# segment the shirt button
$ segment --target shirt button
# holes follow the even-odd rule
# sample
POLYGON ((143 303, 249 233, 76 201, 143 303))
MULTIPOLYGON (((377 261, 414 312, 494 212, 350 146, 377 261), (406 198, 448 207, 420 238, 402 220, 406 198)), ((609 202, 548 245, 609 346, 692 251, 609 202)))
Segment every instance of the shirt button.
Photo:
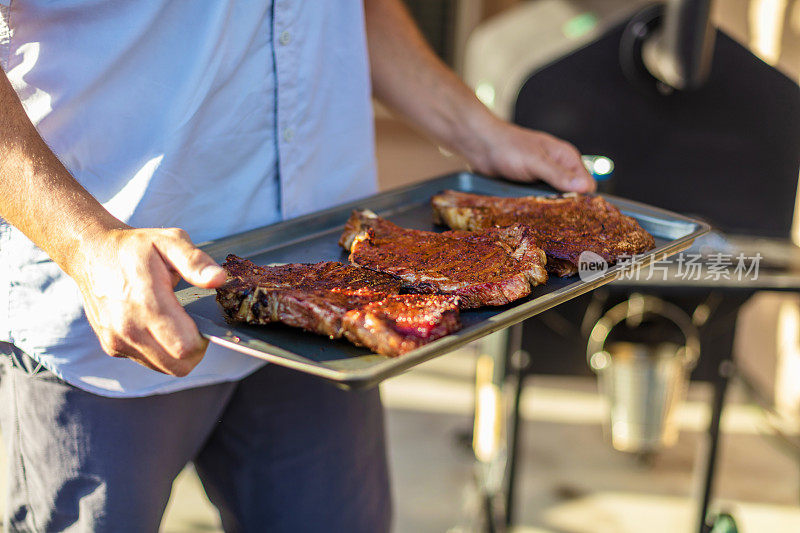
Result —
POLYGON ((291 41, 291 35, 289 31, 284 31, 280 34, 279 39, 279 43, 284 46, 289 44, 291 41))
POLYGON ((292 128, 285 128, 283 132, 283 137, 286 142, 291 142, 294 136, 294 132, 292 128))

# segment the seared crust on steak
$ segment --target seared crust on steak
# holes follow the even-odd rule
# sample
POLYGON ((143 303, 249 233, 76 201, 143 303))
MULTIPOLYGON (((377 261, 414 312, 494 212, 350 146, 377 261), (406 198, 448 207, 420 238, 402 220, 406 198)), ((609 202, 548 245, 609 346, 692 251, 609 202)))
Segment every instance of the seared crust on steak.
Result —
POLYGON ((458 299, 454 297, 434 295, 414 295, 408 294, 392 296, 348 312, 343 318, 344 336, 355 344, 364 346, 378 353, 386 355, 398 355, 410 351, 461 328, 458 299))
POLYGON ((229 277, 223 286, 217 289, 217 300, 228 320, 253 324, 265 324, 279 322, 333 338, 345 337, 358 345, 363 345, 385 355, 398 355, 457 330, 460 326, 457 302, 435 297, 421 297, 413 295, 398 295, 403 282, 390 275, 336 262, 325 262, 310 264, 292 264, 264 267, 230 254, 223 265, 229 277), (415 329, 407 324, 417 324, 415 329), (408 316, 413 312, 420 316, 408 316))
POLYGON ((577 272, 578 258, 583 251, 591 251, 599 255, 610 264, 614 264, 620 256, 639 254, 655 247, 655 242, 652 236, 640 226, 636 220, 623 214, 614 206, 601 197, 572 194, 552 198, 532 196, 517 198, 496 197, 449 190, 432 197, 434 220, 453 229, 474 231, 496 226, 503 227, 518 223, 529 226, 537 244, 547 255, 548 271, 560 276, 571 275, 577 272))
POLYGON ((239 279, 250 283, 256 280, 263 286, 300 290, 331 290, 346 293, 359 292, 368 293, 397 294, 402 284, 393 276, 382 274, 338 262, 330 262, 287 264, 264 267, 259 266, 248 260, 229 254, 223 266, 228 274, 229 279, 239 279))
POLYGON ((544 253, 534 245, 529 229, 521 225, 515 225, 504 228, 491 228, 478 232, 457 231, 438 233, 402 228, 368 211, 354 211, 346 225, 340 244, 351 252, 349 259, 352 263, 374 270, 394 275, 402 279, 407 291, 425 294, 447 294, 459 296, 462 308, 506 304, 530 294, 531 287, 545 282, 547 278, 544 253))

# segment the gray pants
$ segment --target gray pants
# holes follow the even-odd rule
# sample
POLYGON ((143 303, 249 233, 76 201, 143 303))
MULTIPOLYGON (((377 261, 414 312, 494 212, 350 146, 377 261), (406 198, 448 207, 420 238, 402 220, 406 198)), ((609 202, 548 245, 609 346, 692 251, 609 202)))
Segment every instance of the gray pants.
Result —
POLYGON ((226 531, 375 533, 389 531, 391 510, 381 402, 377 391, 346 392, 305 375, 270 364, 238 383, 226 383, 140 399, 114 399, 97 396, 66 384, 11 345, 0 342, 0 423, 10 466, 5 526, 8 533, 18 531, 71 531, 156 532, 176 476, 188 462, 193 461, 209 497, 219 510, 226 531))

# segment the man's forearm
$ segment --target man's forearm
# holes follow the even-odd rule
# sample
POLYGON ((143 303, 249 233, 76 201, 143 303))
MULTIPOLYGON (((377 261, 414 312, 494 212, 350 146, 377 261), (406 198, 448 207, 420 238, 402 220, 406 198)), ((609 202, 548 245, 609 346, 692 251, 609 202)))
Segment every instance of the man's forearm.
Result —
POLYGON ((401 0, 365 0, 366 22, 374 95, 384 103, 400 113, 433 138, 450 148, 463 153, 479 151, 480 136, 475 133, 496 120, 463 82, 435 55, 422 36, 401 0))
POLYGON ((80 241, 95 229, 125 226, 114 217, 74 179, 42 139, 31 122, 5 74, 0 70, 0 215, 8 222, 19 229, 35 243, 46 251, 59 265, 68 270, 73 262, 80 259, 74 257, 80 241))
POLYGON ((364 0, 374 95, 443 145, 462 154, 476 171, 523 181, 543 179, 559 189, 586 192, 595 189, 595 183, 584 167, 578 150, 569 143, 546 133, 519 127, 495 117, 451 70, 438 59, 424 40, 401 0, 364 0))

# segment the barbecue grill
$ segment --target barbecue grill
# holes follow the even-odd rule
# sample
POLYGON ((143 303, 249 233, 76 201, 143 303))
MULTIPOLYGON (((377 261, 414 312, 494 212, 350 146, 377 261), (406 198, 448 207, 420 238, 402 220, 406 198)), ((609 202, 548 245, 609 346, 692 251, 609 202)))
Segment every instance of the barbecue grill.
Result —
MULTIPOLYGON (((707 521, 719 436, 719 424, 729 378, 736 371, 731 356, 736 318, 739 308, 758 290, 799 290, 798 249, 789 241, 800 162, 800 97, 796 83, 754 56, 745 48, 709 24, 709 0, 671 0, 665 13, 664 3, 651 6, 607 26, 590 41, 578 40, 579 45, 522 76, 518 89, 505 87, 504 94, 517 94, 509 114, 517 124, 550 132, 574 143, 585 153, 606 155, 614 164, 614 178, 603 186, 616 194, 702 217, 718 228, 714 234, 701 239, 697 249, 707 266, 711 253, 762 255, 758 279, 686 279, 672 263, 661 278, 620 280, 533 318, 508 332, 505 352, 495 354, 506 362, 494 366, 503 370, 490 378, 498 387, 508 382, 514 390, 504 455, 495 457, 506 469, 503 483, 484 481, 486 531, 502 530, 514 521, 515 477, 518 467, 519 398, 526 373, 592 374, 585 360, 587 338, 596 320, 608 309, 628 300, 632 293, 652 294, 691 314, 700 315, 699 339, 702 353, 691 379, 710 381, 713 386, 712 415, 701 456, 694 467, 700 472, 697 494, 697 531, 708 532, 712 526, 707 521)), ((491 79, 492 65, 482 75, 473 62, 469 73, 479 93, 494 85, 502 88, 507 79, 491 79)), ((494 36, 517 52, 523 44, 510 43, 507 25, 494 36)), ((483 43, 494 42, 487 28, 479 34, 483 43)), ((498 471, 497 465, 484 471, 498 471)))

